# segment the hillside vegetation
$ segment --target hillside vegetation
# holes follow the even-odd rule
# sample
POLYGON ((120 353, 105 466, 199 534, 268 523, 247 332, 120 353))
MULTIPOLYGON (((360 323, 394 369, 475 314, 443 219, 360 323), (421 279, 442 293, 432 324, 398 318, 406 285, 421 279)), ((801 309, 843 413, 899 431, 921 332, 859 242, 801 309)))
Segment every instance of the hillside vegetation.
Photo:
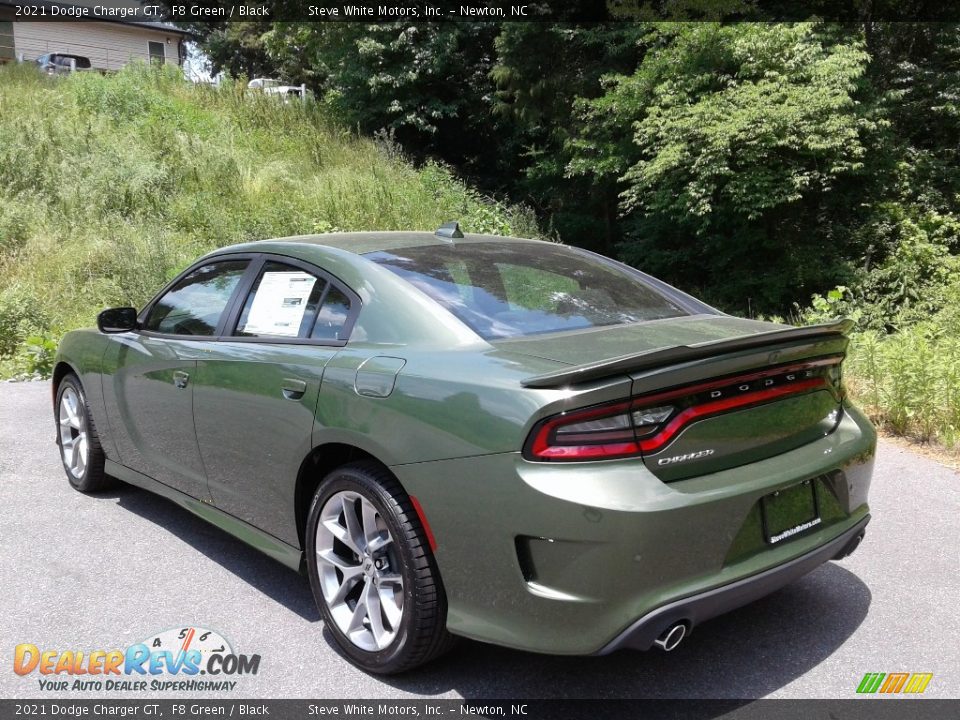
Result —
MULTIPOLYGON (((858 321, 846 377, 877 423, 895 432, 956 447, 960 439, 960 22, 885 22, 875 3, 849 3, 843 21, 783 22, 785 3, 747 2, 606 4, 614 19, 635 18, 638 22, 424 23, 411 30, 409 23, 196 23, 191 28, 217 68, 240 74, 271 74, 307 83, 334 114, 369 135, 387 129, 411 157, 440 157, 460 172, 535 207, 541 226, 568 243, 592 248, 637 266, 731 313, 778 315, 803 323, 846 314, 858 321), (705 16, 733 22, 698 22, 697 5, 711 5, 705 16)), ((790 15, 800 20, 808 10, 793 2, 790 15)), ((587 3, 569 0, 571 14, 587 3)))
POLYGON ((295 234, 368 229, 431 229, 456 217, 467 231, 537 235, 536 223, 528 212, 481 197, 437 164, 415 169, 391 143, 366 139, 329 120, 317 106, 285 105, 263 96, 250 96, 239 84, 216 88, 190 85, 175 70, 134 67, 110 77, 79 73, 67 78, 47 78, 28 66, 0 67, 0 376, 45 371, 57 338, 71 328, 93 325, 97 311, 107 306, 142 305, 162 283, 203 252, 232 243, 295 234))
MULTIPOLYGON (((535 217, 526 209, 485 198, 437 163, 413 167, 387 133, 364 138, 335 119, 351 116, 335 103, 284 105, 229 83, 219 89, 189 85, 174 69, 134 67, 109 78, 87 73, 53 80, 28 67, 0 67, 0 377, 47 374, 58 339, 66 330, 93 324, 96 313, 106 306, 141 305, 163 282, 204 251, 235 242, 302 233, 373 229, 430 229, 454 217, 469 231, 538 235, 535 217)), ((836 204, 870 209, 872 220, 860 231, 867 254, 847 276, 849 286, 827 291, 838 277, 827 271, 813 283, 824 294, 792 306, 791 322, 816 322, 847 314, 858 322, 845 379, 855 398, 879 425, 893 432, 957 448, 960 439, 960 221, 952 209, 955 202, 953 153, 939 140, 930 147, 902 150, 917 162, 899 162, 887 175, 894 200, 854 202, 855 193, 836 204)), ((683 253, 711 253, 702 266, 714 272, 739 252, 677 225, 677 250, 658 255, 621 244, 601 248, 649 271, 683 267, 683 253)), ((795 272, 758 259, 744 265, 758 282, 769 285, 836 266, 839 244, 823 237, 793 259, 795 272)), ((794 36, 774 26, 761 39, 803 49, 812 42, 809 27, 794 36)), ((740 179, 785 166, 774 153, 737 170, 740 179)), ((780 108, 750 96, 740 99, 763 126, 780 108)), ((650 162, 675 162, 677 171, 700 164, 659 145, 650 162)), ((605 121, 607 133, 634 126, 631 104, 610 105, 625 116, 605 121)), ((715 302, 719 296, 696 280, 666 273, 666 278, 715 302)), ((801 235, 808 226, 803 203, 791 200, 784 205, 800 213, 790 221, 801 235)), ((828 117, 810 117, 805 138, 837 126, 828 117)), ((753 37, 758 29, 738 26, 712 44, 753 37)), ((710 28, 695 26, 675 41, 704 43, 710 28)), ((629 210, 641 226, 659 217, 647 202, 644 210, 629 210)), ((941 123, 940 135, 954 137, 939 105, 927 124, 941 123)), ((582 159, 582 172, 611 168, 598 156, 582 159)), ((796 233, 778 234, 777 247, 797 252, 796 233)), ((608 116, 600 99, 587 115, 602 120, 608 116)), ((559 233, 564 241, 590 245, 572 231, 559 233)), ((665 130, 656 137, 672 144, 681 136, 665 130)), ((717 206, 704 216, 685 210, 692 217, 725 217, 717 206)), ((653 113, 644 115, 650 133, 658 132, 653 113)), ((750 302, 722 308, 749 313, 750 302)), ((613 153, 620 140, 611 135, 606 149, 613 153)), ((688 197, 676 188, 662 199, 688 197)), ((617 87, 636 100, 623 79, 617 87)), ((552 219, 545 221, 554 233, 562 230, 552 219)), ((469 126, 460 127, 461 138, 472 135, 469 126)), ((736 282, 718 284, 731 293, 736 282)), ((807 92, 807 78, 794 83, 807 92)), ((670 73, 683 77, 676 63, 670 73)))

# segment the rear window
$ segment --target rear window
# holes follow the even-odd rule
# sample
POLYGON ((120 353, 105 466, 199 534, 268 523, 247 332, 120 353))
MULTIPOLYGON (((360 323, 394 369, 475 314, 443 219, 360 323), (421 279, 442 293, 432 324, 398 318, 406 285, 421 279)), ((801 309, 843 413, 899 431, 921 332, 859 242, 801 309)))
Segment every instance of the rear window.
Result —
POLYGON ((54 64, 66 67, 70 67, 71 60, 75 61, 75 67, 78 69, 91 69, 91 63, 88 57, 73 55, 54 55, 52 56, 54 64))
POLYGON ((638 322, 690 314, 679 305, 643 281, 641 277, 605 260, 562 245, 501 242, 422 247, 369 253, 365 257, 387 268, 420 289, 459 318, 478 334, 488 340, 638 322))

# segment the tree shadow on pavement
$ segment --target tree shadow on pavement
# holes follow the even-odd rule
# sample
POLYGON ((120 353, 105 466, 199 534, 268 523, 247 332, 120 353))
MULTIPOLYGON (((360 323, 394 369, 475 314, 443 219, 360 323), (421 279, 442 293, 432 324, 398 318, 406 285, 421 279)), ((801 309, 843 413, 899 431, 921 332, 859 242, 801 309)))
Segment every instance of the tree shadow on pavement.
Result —
POLYGON ((199 518, 170 500, 127 484, 122 484, 112 491, 98 497, 114 499, 123 508, 167 530, 256 589, 309 622, 320 621, 320 615, 305 578, 213 525, 199 518))

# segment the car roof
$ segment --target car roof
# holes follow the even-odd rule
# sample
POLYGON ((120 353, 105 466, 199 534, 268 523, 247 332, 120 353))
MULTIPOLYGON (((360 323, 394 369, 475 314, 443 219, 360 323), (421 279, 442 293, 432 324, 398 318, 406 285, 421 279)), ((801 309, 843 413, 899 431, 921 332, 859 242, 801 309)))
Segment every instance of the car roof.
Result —
POLYGON ((449 347, 465 347, 476 343, 485 344, 482 338, 439 304, 402 278, 364 256, 369 253, 419 247, 451 247, 481 243, 528 244, 548 244, 543 241, 490 235, 468 234, 461 238, 448 238, 424 231, 374 231, 295 236, 256 241, 220 248, 204 256, 198 263, 229 254, 264 253, 295 258, 315 265, 339 280, 360 296, 365 308, 353 332, 374 343, 425 344, 449 347))
POLYGON ((464 234, 464 237, 453 239, 439 236, 431 232, 419 231, 370 231, 365 232, 331 233, 325 234, 293 236, 249 243, 244 248, 261 245, 264 251, 269 251, 271 243, 300 243, 330 247, 360 255, 373 252, 415 247, 439 246, 485 242, 536 243, 541 241, 503 236, 476 234, 464 234))
POLYGON ((207 254, 204 258, 237 253, 271 253, 288 256, 323 265, 337 258, 355 268, 370 264, 370 260, 362 257, 370 253, 411 248, 461 246, 481 243, 524 244, 552 244, 544 241, 492 235, 470 234, 455 238, 442 237, 433 233, 421 231, 370 231, 293 236, 254 241, 219 248, 207 254))

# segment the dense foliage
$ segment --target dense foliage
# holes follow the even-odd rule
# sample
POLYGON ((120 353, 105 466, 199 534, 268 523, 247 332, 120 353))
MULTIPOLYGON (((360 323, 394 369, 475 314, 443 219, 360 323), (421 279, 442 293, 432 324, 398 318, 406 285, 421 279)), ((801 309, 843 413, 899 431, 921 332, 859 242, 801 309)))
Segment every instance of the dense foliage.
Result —
MULTIPOLYGON (((216 67, 237 77, 273 75, 312 86, 320 100, 316 108, 277 108, 228 84, 221 92, 189 88, 134 71, 115 79, 77 78, 55 85, 22 76, 0 82, 0 261, 8 281, 0 291, 0 354, 37 330, 65 328, 79 321, 48 301, 59 282, 85 298, 70 306, 88 309, 108 301, 141 298, 149 285, 199 249, 245 237, 333 228, 428 226, 454 214, 475 227, 534 232, 533 219, 477 194, 443 168, 452 168, 471 188, 532 207, 545 235, 618 256, 736 314, 775 315, 803 323, 845 313, 856 318, 860 332, 851 365, 877 419, 895 429, 950 440, 960 432, 957 389, 960 279, 960 27, 954 23, 881 23, 852 11, 848 22, 620 23, 224 23, 191 27, 216 67)), ((699 19, 733 8, 748 19, 764 20, 760 3, 685 1, 699 19)), ((32 352, 43 355, 42 331, 32 352)))
MULTIPOLYGON (((760 21, 789 12, 798 22, 681 23, 625 22, 581 26, 563 23, 325 25, 298 23, 262 27, 258 52, 265 52, 273 72, 310 83, 336 114, 368 134, 389 133, 420 162, 439 157, 480 186, 533 205, 546 232, 571 243, 613 254, 735 313, 774 315, 806 323, 845 313, 858 321, 849 381, 878 422, 896 431, 955 444, 960 438, 960 213, 960 27, 955 23, 888 23, 872 21, 853 3, 847 22, 800 22, 800 9, 788 4, 689 1, 671 5, 701 20, 723 15, 760 21)), ((247 71, 240 56, 233 56, 230 71, 247 71)))
POLYGON ((482 197, 435 163, 415 170, 394 145, 362 138, 327 117, 323 109, 299 104, 285 105, 229 83, 218 89, 190 85, 177 71, 132 67, 114 76, 80 74, 67 78, 49 78, 25 66, 0 69, 0 375, 47 370, 55 345, 50 341, 72 327, 91 325, 100 308, 119 305, 141 305, 167 279, 200 254, 215 247, 253 239, 336 230, 434 228, 455 217, 470 231, 536 235, 535 221, 529 212, 482 197))
MULTIPOLYGON (((928 314, 942 306, 958 249, 960 33, 956 24, 850 23, 613 23, 584 26, 560 23, 390 24, 290 23, 263 26, 248 69, 261 71, 264 51, 274 72, 311 83, 337 115, 368 133, 388 132, 416 159, 441 158, 480 186, 533 204, 546 230, 567 242, 611 252, 737 313, 785 313, 840 284, 849 288, 867 327, 889 327, 895 313, 928 314)), ((246 72, 241 52, 219 66, 246 72)), ((213 50, 222 53, 222 36, 214 34, 213 50)))

